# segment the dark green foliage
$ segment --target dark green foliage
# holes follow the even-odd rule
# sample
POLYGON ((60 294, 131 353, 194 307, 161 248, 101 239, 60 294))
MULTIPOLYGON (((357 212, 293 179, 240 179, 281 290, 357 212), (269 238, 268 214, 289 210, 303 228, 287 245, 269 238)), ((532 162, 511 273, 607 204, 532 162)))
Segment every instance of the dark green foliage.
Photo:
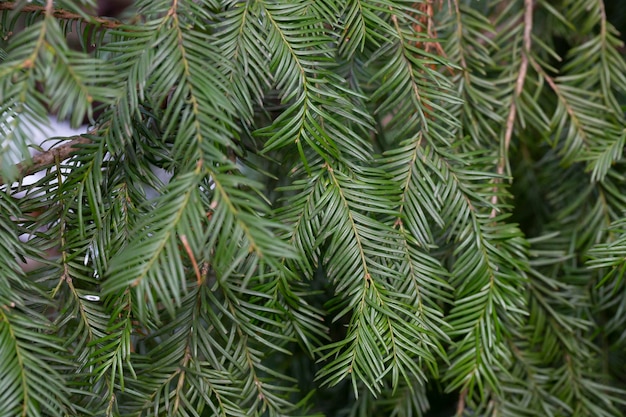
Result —
POLYGON ((626 410, 626 166, 623 160, 625 137, 626 63, 619 18, 610 17, 602 0, 398 1, 284 1, 138 0, 119 22, 88 16, 88 2, 0 2, 0 240, 0 416, 423 416, 621 416, 626 410), (32 130, 47 124, 48 111, 77 125, 88 119, 92 128, 69 157, 36 162, 43 176, 32 185, 22 184, 32 130), (78 51, 68 46, 68 33, 80 39, 78 51), (22 268, 26 259, 37 262, 35 269, 22 268))

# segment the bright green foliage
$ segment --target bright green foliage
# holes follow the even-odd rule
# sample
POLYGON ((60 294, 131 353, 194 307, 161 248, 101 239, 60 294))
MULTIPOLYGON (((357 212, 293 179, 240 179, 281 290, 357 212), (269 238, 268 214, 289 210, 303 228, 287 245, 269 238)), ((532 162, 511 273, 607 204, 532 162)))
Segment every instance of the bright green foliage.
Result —
POLYGON ((626 413, 626 167, 623 158, 626 135, 626 62, 623 38, 608 18, 626 14, 623 5, 598 0, 390 1, 342 0, 137 0, 122 21, 94 18, 75 1, 0 2, 0 304, 0 416, 394 416, 611 417, 626 413), (31 185, 23 184, 31 132, 47 123, 49 111, 77 125, 89 119, 90 131, 68 159, 36 164, 43 177, 31 185), (80 47, 68 47, 68 36, 78 37, 80 47), (34 269, 23 269, 25 259, 38 262, 34 269))

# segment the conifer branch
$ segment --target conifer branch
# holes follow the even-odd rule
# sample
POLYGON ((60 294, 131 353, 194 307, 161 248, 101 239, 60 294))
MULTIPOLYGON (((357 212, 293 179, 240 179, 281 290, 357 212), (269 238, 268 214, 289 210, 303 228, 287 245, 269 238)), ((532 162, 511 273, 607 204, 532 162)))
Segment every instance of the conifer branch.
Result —
POLYGON ((626 287, 623 281, 626 213, 623 114, 626 62, 620 51, 626 26, 615 27, 616 5, 600 0, 467 2, 462 0, 265 2, 160 1, 92 0, 84 8, 67 1, 0 1, 6 42, 0 50, 0 139, 0 252, 0 346, 0 373, 11 390, 0 391, 2 416, 38 412, 45 415, 120 414, 304 415, 422 415, 443 399, 430 386, 455 396, 439 411, 447 415, 582 415, 610 417, 625 416, 624 369, 602 363, 625 363, 626 287), (79 125, 98 108, 96 129, 81 135, 54 139, 51 149, 29 158, 30 130, 46 121, 50 111, 79 125), (105 36, 106 54, 71 48, 67 32, 78 28, 86 40, 95 31, 105 36), (115 20, 115 6, 133 6, 140 14, 129 31, 115 20), (40 170, 38 181, 13 180, 40 170), (44 260, 34 268, 23 268, 23 260, 44 260), (160 169, 173 175, 162 182, 160 169))
MULTIPOLYGON (((497 173, 502 176, 508 163, 508 153, 517 114, 517 109, 516 100, 522 93, 526 77, 528 67, 530 50, 532 45, 531 43, 533 19, 533 8, 534 10, 533 0, 524 0, 524 19, 523 48, 519 72, 516 81, 514 93, 511 103, 511 106, 506 121, 506 128, 501 151, 500 160, 497 167, 497 173)), ((490 216, 492 218, 496 217, 497 211, 496 206, 498 198, 494 189, 494 194, 491 199, 491 202, 493 207, 490 216)), ((495 180, 500 182, 500 179, 495 180)))

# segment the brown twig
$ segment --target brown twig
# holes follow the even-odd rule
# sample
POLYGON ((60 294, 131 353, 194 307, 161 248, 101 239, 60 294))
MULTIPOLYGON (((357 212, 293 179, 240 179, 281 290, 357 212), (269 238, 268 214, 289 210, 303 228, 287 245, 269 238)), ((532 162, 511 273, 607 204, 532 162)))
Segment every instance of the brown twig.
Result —
MULTIPOLYGON (((501 151, 500 160, 497 167, 497 172, 500 176, 504 174, 508 159, 508 153, 516 119, 517 108, 515 99, 521 95, 525 82, 529 60, 529 55, 531 47, 531 42, 533 19, 533 8, 534 10, 533 0, 524 0, 524 21, 523 48, 520 66, 520 70, 515 85, 514 95, 509 113, 507 117, 505 134, 501 151)), ((493 207, 489 218, 496 217, 497 211, 495 207, 498 198, 495 192, 491 199, 493 207)))
MULTIPOLYGON (((78 20, 103 27, 109 29, 114 29, 121 26, 122 22, 101 17, 95 16, 89 16, 89 19, 85 19, 85 16, 80 14, 71 12, 63 9, 55 9, 51 11, 51 15, 57 19, 68 20, 78 20)), ((26 6, 19 8, 19 11, 27 13, 34 12, 39 12, 46 13, 47 6, 26 5, 26 6)), ((16 3, 12 2, 2 2, 0 5, 0 11, 5 10, 14 10, 18 8, 16 3)))
MULTIPOLYGON (((462 37, 462 33, 463 29, 462 25, 460 5, 459 4, 459 0, 454 0, 454 4, 456 15, 456 25, 457 35, 460 40, 462 37)), ((466 77, 470 76, 469 75, 467 69, 467 65, 465 57, 465 53, 460 53, 460 61, 462 69, 466 77)))
POLYGON ((465 409, 465 401, 467 394, 467 388, 464 388, 460 393, 455 416, 457 417, 461 417, 462 416, 465 409))
POLYGON ((417 42, 416 47, 420 49, 424 49, 427 53, 432 53, 433 51, 444 58, 446 55, 438 39, 438 35, 435 26, 433 0, 426 0, 426 2, 419 2, 414 5, 415 9, 419 11, 419 15, 415 16, 417 21, 417 22, 413 24, 413 30, 417 33, 426 33, 427 41, 421 42, 417 42))
MULTIPOLYGON (((30 163, 24 162, 17 164, 18 173, 18 180, 26 176, 40 171, 49 166, 53 165, 57 160, 62 161, 66 159, 78 149, 78 145, 91 143, 91 139, 83 136, 76 136, 69 138, 70 140, 56 147, 52 148, 47 151, 41 152, 33 156, 30 163)), ((0 185, 4 185, 5 181, 0 178, 0 185)))
POLYGON ((198 287, 203 283, 202 275, 199 268, 196 260, 187 238, 186 235, 183 234, 179 236, 183 246, 185 250, 190 258, 197 280, 198 287))

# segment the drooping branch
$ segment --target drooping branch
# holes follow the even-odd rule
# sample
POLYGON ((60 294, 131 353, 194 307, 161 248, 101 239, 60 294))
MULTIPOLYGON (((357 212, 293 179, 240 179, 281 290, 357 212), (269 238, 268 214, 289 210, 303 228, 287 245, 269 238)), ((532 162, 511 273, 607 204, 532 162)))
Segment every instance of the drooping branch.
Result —
MULTIPOLYGON (((503 176, 508 160, 508 152, 513 133, 517 112, 517 105, 515 100, 520 96, 523 90, 529 63, 529 56, 531 48, 531 43, 533 19, 534 0, 524 0, 524 20, 523 47, 520 65, 520 69, 517 77, 512 102, 506 121, 506 128, 503 141, 500 158, 497 168, 497 173, 503 176)), ((492 218, 496 216, 497 212, 495 207, 498 198, 495 192, 491 200, 493 206, 490 216, 492 218)))
MULTIPOLYGON (((85 15, 71 12, 63 9, 53 9, 51 15, 58 19, 65 20, 78 20, 105 28, 110 29, 115 29, 122 25, 122 22, 108 18, 90 15, 88 19, 85 18, 85 15)), ((19 9, 19 11, 24 13, 37 12, 46 13, 46 6, 28 5, 18 8, 18 4, 14 2, 2 2, 0 5, 0 11, 7 10, 14 10, 19 9)))
MULTIPOLYGON (((524 26, 523 41, 523 51, 520 66, 520 70, 516 82, 514 97, 519 97, 522 92, 527 72, 529 60, 528 56, 531 48, 532 25, 533 9, 533 0, 525 0, 524 26)), ((513 101, 507 118, 506 129, 504 139, 504 148, 498 168, 498 173, 503 175, 506 162, 506 156, 510 146, 517 109, 515 101, 513 101)))
MULTIPOLYGON (((74 137, 70 137, 68 141, 60 145, 43 152, 38 153, 31 158, 31 162, 22 162, 17 165, 18 173, 18 180, 26 176, 40 171, 54 164, 56 160, 61 161, 67 159, 72 153, 76 152, 81 144, 86 144, 91 143, 91 139, 83 136, 76 136, 74 137)), ((5 181, 0 178, 0 185, 4 185, 5 181)))

